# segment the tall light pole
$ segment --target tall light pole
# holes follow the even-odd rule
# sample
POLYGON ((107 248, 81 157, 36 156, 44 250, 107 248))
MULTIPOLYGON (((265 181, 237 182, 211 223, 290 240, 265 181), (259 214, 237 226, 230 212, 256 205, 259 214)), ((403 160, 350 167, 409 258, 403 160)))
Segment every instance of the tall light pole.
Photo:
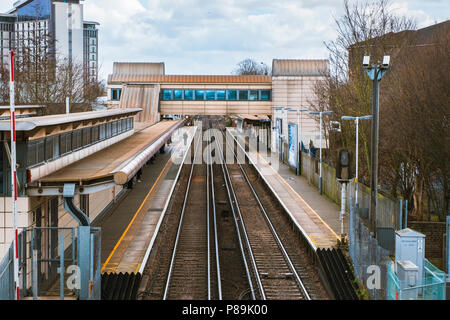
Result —
POLYGON ((322 123, 323 115, 330 114, 334 112, 332 111, 320 111, 322 112, 311 111, 310 114, 319 114, 320 118, 320 167, 319 172, 320 170, 319 177, 319 192, 322 196, 322 123))
POLYGON ((371 140, 372 149, 371 154, 371 195, 370 218, 370 230, 376 238, 376 224, 378 177, 378 147, 379 125, 379 82, 386 73, 389 68, 390 60, 390 56, 383 56, 383 63, 370 64, 370 56, 364 56, 363 61, 363 67, 369 77, 373 82, 372 115, 373 119, 372 123, 371 140))
POLYGON ((354 178, 355 186, 355 207, 358 208, 358 171, 359 151, 359 120, 367 119, 371 119, 372 118, 371 114, 366 116, 355 117, 349 116, 342 116, 341 119, 344 120, 354 120, 356 125, 356 153, 355 157, 356 159, 355 180, 354 178))
POLYGON ((297 145, 299 145, 300 150, 297 150, 297 175, 301 175, 300 164, 301 147, 302 137, 302 128, 300 120, 300 116, 301 112, 307 112, 310 110, 306 109, 300 109, 300 107, 298 108, 287 108, 288 111, 296 111, 297 113, 297 145))

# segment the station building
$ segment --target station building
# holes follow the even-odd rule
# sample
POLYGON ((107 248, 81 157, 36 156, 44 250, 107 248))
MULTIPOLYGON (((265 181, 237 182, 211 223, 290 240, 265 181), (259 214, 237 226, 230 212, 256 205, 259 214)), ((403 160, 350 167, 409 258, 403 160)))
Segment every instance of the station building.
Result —
POLYGON ((108 78, 108 108, 130 108, 141 107, 145 110, 140 115, 147 121, 157 122, 159 116, 174 115, 184 116, 189 115, 225 115, 235 117, 240 129, 248 128, 260 137, 260 141, 270 146, 272 150, 280 151, 284 154, 297 153, 302 141, 304 146, 309 146, 311 142, 317 148, 326 147, 325 139, 320 147, 320 133, 318 120, 306 112, 300 112, 296 109, 312 110, 318 101, 314 90, 317 83, 326 79, 329 67, 327 60, 296 60, 274 59, 272 63, 272 75, 165 75, 165 63, 114 63, 113 72, 108 78), (157 113, 156 119, 151 117, 157 113))
MULTIPOLYGON (((63 193, 66 184, 74 185, 75 193, 72 201, 92 222, 106 212, 122 194, 141 168, 169 141, 173 132, 182 125, 184 121, 162 121, 156 124, 136 122, 135 118, 142 112, 141 108, 119 109, 44 116, 36 116, 39 106, 23 106, 18 108, 18 112, 21 116, 16 118, 16 127, 18 178, 18 229, 33 227, 76 227, 79 223, 65 208, 63 193)), ((13 239, 13 219, 11 197, 10 132, 9 107, 0 107, 4 115, 0 121, 0 131, 2 143, 0 147, 0 259, 7 252, 13 239)), ((47 248, 50 252, 57 247, 57 239, 40 239, 43 248, 47 248)))

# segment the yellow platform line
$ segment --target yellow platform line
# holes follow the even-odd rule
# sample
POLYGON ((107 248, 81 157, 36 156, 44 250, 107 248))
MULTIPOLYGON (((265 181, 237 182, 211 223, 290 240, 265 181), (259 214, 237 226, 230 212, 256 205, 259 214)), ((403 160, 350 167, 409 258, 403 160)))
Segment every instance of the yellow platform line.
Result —
MULTIPOLYGON (((280 181, 293 191, 294 194, 312 211, 319 219, 332 233, 339 241, 340 238, 335 232, 323 219, 315 210, 311 208, 311 207, 298 193, 295 189, 284 180, 278 172, 276 172, 274 168, 258 153, 257 154, 258 158, 261 158, 271 169, 274 173, 282 178, 283 179, 279 179, 280 181)), ((311 241, 312 239, 314 243, 314 241, 312 238, 311 241)))
POLYGON ((149 191, 134 215, 132 219, 125 230, 113 249, 112 251, 103 265, 101 270, 102 274, 104 270, 113 256, 115 252, 119 246, 129 230, 139 213, 147 200, 153 191, 155 187, 165 171, 167 169, 168 165, 172 163, 171 159, 169 159, 165 166, 159 175, 157 179, 150 190, 149 191))

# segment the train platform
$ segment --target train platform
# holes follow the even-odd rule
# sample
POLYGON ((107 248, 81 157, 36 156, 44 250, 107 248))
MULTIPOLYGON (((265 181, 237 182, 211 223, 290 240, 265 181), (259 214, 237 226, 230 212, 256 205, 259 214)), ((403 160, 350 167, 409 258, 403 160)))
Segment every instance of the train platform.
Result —
MULTIPOLYGON (((316 188, 309 185, 305 178, 298 176, 285 164, 279 163, 277 170, 272 166, 270 157, 260 154, 255 150, 251 150, 246 152, 249 157, 272 191, 278 198, 286 210, 295 220, 298 226, 315 248, 330 248, 336 245, 339 239, 340 226, 339 215, 340 207, 324 196, 320 196, 316 188)), ((235 136, 239 134, 234 128, 227 128, 228 132, 235 136)), ((347 223, 344 223, 344 230, 348 230, 347 223)), ((277 159, 279 155, 273 154, 277 159)), ((344 217, 344 221, 349 220, 344 217)))
POLYGON ((141 177, 142 181, 137 183, 129 193, 115 206, 111 210, 97 225, 102 228, 102 273, 132 273, 139 272, 158 230, 161 218, 172 192, 183 159, 196 132, 197 127, 182 127, 172 135, 172 144, 167 148, 166 153, 158 156, 155 163, 144 169, 141 177))

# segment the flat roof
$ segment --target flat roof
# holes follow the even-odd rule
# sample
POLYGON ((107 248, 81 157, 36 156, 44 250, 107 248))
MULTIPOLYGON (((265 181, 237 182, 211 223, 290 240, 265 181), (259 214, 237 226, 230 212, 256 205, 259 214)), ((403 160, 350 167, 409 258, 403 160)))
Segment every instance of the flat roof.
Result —
MULTIPOLYGON (((79 112, 81 113, 62 114, 52 115, 20 119, 16 119, 16 131, 29 131, 33 130, 38 127, 42 127, 49 126, 65 124, 74 122, 91 120, 100 118, 104 118, 119 115, 130 114, 134 114, 143 110, 140 108, 130 108, 126 109, 112 109, 97 111, 79 112)), ((0 123, 0 131, 10 131, 10 120, 2 120, 0 123)))
POLYGON ((47 183, 53 182, 57 183, 68 182, 89 181, 103 179, 114 174, 114 170, 132 160, 155 141, 162 135, 183 120, 173 120, 169 121, 162 121, 140 131, 125 139, 89 156, 38 180, 47 183))
POLYGON ((241 83, 245 84, 250 83, 272 83, 272 77, 263 75, 156 75, 134 74, 113 74, 108 76, 108 83, 118 82, 139 83, 185 83, 206 84, 217 83, 215 84, 241 83))

